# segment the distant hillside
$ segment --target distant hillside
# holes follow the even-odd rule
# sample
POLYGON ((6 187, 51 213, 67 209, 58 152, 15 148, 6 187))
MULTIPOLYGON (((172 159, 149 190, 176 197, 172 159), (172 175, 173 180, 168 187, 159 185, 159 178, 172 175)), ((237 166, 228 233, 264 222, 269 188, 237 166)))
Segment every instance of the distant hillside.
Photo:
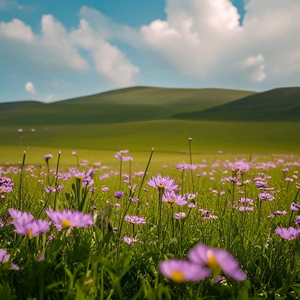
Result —
POLYGON ((0 103, 0 112, 7 111, 9 111, 22 108, 29 107, 33 107, 37 106, 44 105, 44 103, 36 101, 16 101, 18 102, 14 102, 0 103))
POLYGON ((35 125, 66 124, 104 124, 165 119, 169 119, 172 115, 181 113, 196 112, 217 106, 251 95, 256 93, 246 91, 219 89, 190 89, 168 88, 140 87, 133 87, 68 100, 28 107, 24 107, 22 103, 18 102, 19 107, 15 107, 0 115, 0 125, 35 125))
POLYGON ((280 122, 286 121, 291 122, 300 122, 300 87, 292 87, 290 88, 281 88, 268 91, 247 96, 241 99, 227 103, 204 110, 193 112, 176 114, 172 116, 173 119, 196 120, 241 121, 247 121, 280 122))

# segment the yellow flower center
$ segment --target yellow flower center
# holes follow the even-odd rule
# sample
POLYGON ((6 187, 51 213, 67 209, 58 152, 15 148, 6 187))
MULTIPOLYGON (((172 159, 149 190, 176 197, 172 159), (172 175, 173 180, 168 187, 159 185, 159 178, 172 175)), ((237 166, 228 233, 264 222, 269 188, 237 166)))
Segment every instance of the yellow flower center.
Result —
POLYGON ((180 283, 184 281, 185 279, 183 272, 179 270, 176 270, 172 272, 171 276, 170 276, 172 280, 178 283, 180 283))
POLYGON ((81 180, 81 178, 82 180, 84 176, 82 175, 77 175, 76 177, 81 180))
POLYGON ((62 226, 65 227, 70 227, 70 222, 71 224, 70 220, 63 220, 61 223, 62 226))
POLYGON ((176 201, 172 198, 171 199, 170 198, 168 202, 172 204, 176 201))
POLYGON ((214 253, 210 250, 208 250, 207 253, 207 264, 210 269, 212 273, 213 277, 219 276, 221 272, 221 268, 217 260, 213 254, 214 253))
POLYGON ((164 187, 164 185, 163 184, 159 184, 158 187, 159 189, 163 189, 164 187))
POLYGON ((26 233, 26 235, 31 236, 32 234, 32 230, 30 229, 28 229, 26 233))

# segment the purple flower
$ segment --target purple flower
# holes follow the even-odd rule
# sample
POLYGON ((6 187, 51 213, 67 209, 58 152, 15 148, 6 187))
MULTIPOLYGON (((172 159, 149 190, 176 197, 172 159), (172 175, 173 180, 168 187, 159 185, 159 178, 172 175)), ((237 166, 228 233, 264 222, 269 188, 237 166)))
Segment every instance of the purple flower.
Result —
POLYGON ((50 186, 49 186, 45 188, 45 190, 47 193, 56 192, 56 189, 50 186))
POLYGON ((89 227, 93 225, 94 224, 93 220, 92 215, 88 214, 83 214, 82 212, 76 211, 65 210, 61 211, 53 211, 49 209, 45 212, 54 223, 57 228, 60 229, 64 227, 89 227))
POLYGON ((268 201, 272 201, 276 198, 274 196, 268 193, 261 193, 258 195, 261 200, 268 201))
POLYGON ((180 195, 176 195, 173 191, 166 191, 163 196, 162 199, 162 201, 167 202, 171 204, 177 204, 181 206, 186 205, 188 203, 185 198, 185 197, 180 195))
POLYGON ((0 263, 4 263, 7 262, 10 256, 10 254, 8 254, 6 250, 2 249, 0 249, 0 263))
POLYGON ((182 219, 186 217, 186 214, 183 212, 178 212, 180 213, 175 213, 174 216, 174 218, 178 220, 178 219, 182 219))
POLYGON ((19 266, 13 263, 11 263, 11 268, 16 271, 18 271, 20 269, 19 266))
POLYGON ((158 173, 156 177, 154 176, 148 181, 148 185, 149 185, 154 188, 159 188, 157 189, 169 191, 179 190, 179 189, 178 185, 175 185, 175 181, 168 176, 167 177, 163 177, 159 174, 158 173))
POLYGON ((116 199, 119 199, 123 197, 123 192, 121 191, 119 191, 113 194, 116 199))
POLYGON ((291 210, 295 211, 299 211, 300 209, 300 204, 294 203, 292 203, 290 207, 291 210))
POLYGON ((134 159, 130 156, 125 156, 123 155, 129 152, 129 150, 120 150, 120 151, 116 153, 114 157, 123 161, 131 161, 134 159))
POLYGON ((144 218, 136 216, 132 216, 128 215, 124 217, 125 220, 133 224, 145 224, 146 222, 146 220, 144 218))
POLYGON ((202 267, 189 261, 172 259, 170 260, 164 261, 160 263, 159 267, 162 274, 177 283, 181 283, 187 281, 199 281, 204 279, 210 275, 210 271, 206 268, 202 268, 202 267))
POLYGON ((285 239, 291 240, 297 238, 300 234, 300 230, 292 227, 287 228, 283 228, 277 227, 275 232, 280 236, 285 239))
POLYGON ((300 216, 299 214, 296 218, 295 223, 295 225, 300 225, 300 216))
POLYGON ((51 223, 51 222, 41 220, 37 220, 33 219, 28 222, 27 220, 20 218, 15 221, 11 223, 17 228, 13 231, 15 232, 22 235, 26 235, 30 237, 34 237, 47 232, 49 231, 49 227, 51 223))
POLYGON ((73 151, 72 154, 73 156, 77 156, 77 152, 75 151, 73 151))
POLYGON ((132 238, 125 236, 124 235, 123 240, 124 242, 128 244, 130 244, 134 243, 138 241, 138 239, 132 238))
POLYGON ((14 186, 14 184, 10 178, 6 177, 1 177, 1 172, 0 174, 0 197, 4 199, 5 198, 7 193, 11 192, 14 186))
POLYGON ((53 158, 53 155, 51 154, 48 154, 44 155, 44 159, 45 159, 47 163, 49 159, 53 158))
POLYGON ((284 210, 285 211, 281 211, 277 210, 278 211, 274 211, 273 214, 273 215, 277 216, 275 215, 285 215, 288 213, 284 210))
POLYGON ((238 262, 234 259, 230 253, 224 250, 218 249, 213 248, 202 244, 198 244, 189 252, 188 257, 190 261, 201 266, 209 269, 213 277, 219 276, 222 271, 229 276, 238 281, 242 281, 246 279, 246 275, 239 267, 238 262))
POLYGON ((19 220, 23 222, 23 221, 25 222, 29 222, 33 220, 35 218, 32 215, 26 212, 24 212, 10 208, 8 211, 11 217, 15 220, 19 220))
POLYGON ((242 198, 237 201, 241 203, 246 203, 250 205, 254 205, 252 204, 254 203, 252 199, 244 198, 242 198))
POLYGON ((109 188, 107 186, 103 185, 102 188, 103 193, 104 192, 108 192, 109 190, 109 188))

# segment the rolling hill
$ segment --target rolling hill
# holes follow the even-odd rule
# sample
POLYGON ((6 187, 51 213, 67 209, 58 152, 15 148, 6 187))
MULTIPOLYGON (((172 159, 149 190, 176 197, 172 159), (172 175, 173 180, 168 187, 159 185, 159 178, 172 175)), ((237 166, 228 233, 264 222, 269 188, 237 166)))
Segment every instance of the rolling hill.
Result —
POLYGON ((194 120, 235 121, 251 121, 274 122, 300 122, 300 87, 293 87, 291 88, 285 88, 275 89, 265 92, 250 95, 240 99, 214 107, 196 112, 182 113, 171 116, 175 119, 194 120))
MULTIPOLYGON (((12 109, 7 109, 5 113, 0 115, 0 125, 36 125, 43 124, 47 125, 54 124, 106 124, 139 121, 166 119, 171 118, 174 114, 200 111, 206 109, 226 103, 256 93, 245 91, 218 89, 188 89, 166 88, 140 87, 136 87, 112 91, 94 95, 67 100, 57 102, 48 104, 43 104, 27 107, 20 102, 16 103, 12 109)), ((5 107, 12 107, 11 103, 2 105, 5 107)))
POLYGON ((24 102, 8 103, 0 105, 0 154, 4 155, 0 163, 4 163, 4 157, 10 157, 10 151, 22 153, 26 150, 40 153, 38 149, 66 149, 92 151, 96 156, 98 151, 117 151, 121 149, 128 149, 139 152, 148 151, 153 147, 158 151, 172 153, 186 151, 188 137, 193 137, 193 151, 215 153, 219 150, 235 153, 248 153, 252 152, 269 153, 299 153, 300 114, 299 109, 299 88, 290 88, 278 89, 260 93, 242 91, 218 89, 176 89, 141 87, 135 87, 46 104, 32 101, 24 102), (18 132, 18 128, 23 128, 22 132, 18 132))

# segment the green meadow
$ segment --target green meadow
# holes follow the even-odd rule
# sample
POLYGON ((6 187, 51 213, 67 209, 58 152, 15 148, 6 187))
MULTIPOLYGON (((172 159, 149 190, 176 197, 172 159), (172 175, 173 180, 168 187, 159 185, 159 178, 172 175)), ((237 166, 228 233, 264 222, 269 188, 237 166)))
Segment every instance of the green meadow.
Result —
POLYGON ((279 89, 261 93, 216 89, 171 89, 136 87, 47 104, 35 101, 0 103, 0 299, 109 300, 120 299, 181 300, 233 299, 237 300, 280 299, 299 299, 300 289, 299 238, 300 234, 299 135, 300 129, 298 88, 279 89), (131 152, 117 152, 127 149, 131 152))
POLYGON ((0 136, 1 140, 0 151, 0 163, 4 163, 7 159, 17 161, 24 150, 35 149, 35 155, 29 160, 33 163, 38 163, 44 148, 55 151, 66 148, 65 152, 76 151, 82 154, 82 159, 95 158, 106 151, 114 152, 124 148, 139 153, 147 153, 154 147, 158 157, 164 153, 182 153, 187 151, 187 138, 193 137, 193 152, 201 154, 214 154, 220 151, 227 153, 263 153, 299 153, 299 139, 300 125, 298 112, 300 105, 299 88, 291 88, 277 89, 262 93, 245 91, 218 89, 178 89, 135 87, 46 104, 32 101, 0 104, 0 136), (17 132, 21 127, 24 132, 17 132))

